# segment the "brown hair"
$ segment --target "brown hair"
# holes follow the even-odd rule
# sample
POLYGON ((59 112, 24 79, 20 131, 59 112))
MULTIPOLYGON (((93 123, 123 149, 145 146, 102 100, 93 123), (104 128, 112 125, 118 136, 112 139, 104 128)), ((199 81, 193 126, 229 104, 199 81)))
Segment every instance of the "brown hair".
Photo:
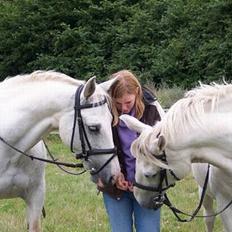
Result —
MULTIPOLYGON (((125 93, 129 94, 133 94, 136 96, 135 101, 135 116, 137 119, 141 119, 145 107, 142 99, 143 99, 142 89, 140 84, 138 80, 134 74, 131 71, 127 70, 122 70, 118 72, 113 74, 112 74, 111 78, 113 78, 117 77, 117 81, 112 85, 109 91, 110 97, 111 95, 113 102, 115 98, 121 98, 125 93)), ((118 123, 118 119, 119 115, 117 110, 114 104, 113 105, 114 122, 113 125, 115 125, 118 123)))

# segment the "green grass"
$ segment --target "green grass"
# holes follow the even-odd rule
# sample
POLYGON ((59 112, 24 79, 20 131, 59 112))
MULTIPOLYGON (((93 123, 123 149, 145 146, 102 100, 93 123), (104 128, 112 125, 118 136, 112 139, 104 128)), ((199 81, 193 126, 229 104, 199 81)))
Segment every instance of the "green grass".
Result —
POLYGON ((169 108, 178 100, 183 97, 186 90, 183 89, 177 86, 172 86, 174 87, 170 88, 169 87, 165 85, 159 86, 161 87, 157 90, 153 83, 147 83, 146 85, 157 97, 159 102, 163 108, 169 108))
MULTIPOLYGON (((48 164, 46 168, 46 175, 47 189, 45 205, 46 213, 46 218, 42 220, 43 232, 106 232, 110 231, 106 213, 103 204, 101 194, 97 195, 97 191, 95 185, 91 181, 88 173, 78 176, 69 175, 63 172, 55 166, 48 164)), ((0 232, 21 232, 26 231, 25 214, 25 205, 23 201, 19 199, 0 200, 0 232)), ((198 201, 197 187, 191 176, 180 182, 168 192, 173 203, 176 207, 190 213, 196 208, 198 201)), ((196 219, 189 223, 181 223, 176 220, 171 211, 164 207, 162 209, 162 232, 170 232, 174 231, 187 232, 199 232, 204 231, 204 224, 203 219, 196 219)), ((63 146, 56 135, 50 135, 47 140, 47 144, 55 157, 63 161, 75 161, 68 148, 63 146)), ((216 223, 215 232, 221 232, 222 228, 218 217, 216 223)))

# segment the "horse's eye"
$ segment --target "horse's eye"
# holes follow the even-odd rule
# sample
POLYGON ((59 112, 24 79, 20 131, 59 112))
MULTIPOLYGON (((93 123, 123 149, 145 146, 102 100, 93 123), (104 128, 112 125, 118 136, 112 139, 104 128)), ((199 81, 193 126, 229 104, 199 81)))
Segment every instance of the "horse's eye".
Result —
POLYGON ((99 132, 100 131, 100 127, 102 126, 98 125, 90 125, 92 126, 88 126, 88 129, 92 132, 99 132))

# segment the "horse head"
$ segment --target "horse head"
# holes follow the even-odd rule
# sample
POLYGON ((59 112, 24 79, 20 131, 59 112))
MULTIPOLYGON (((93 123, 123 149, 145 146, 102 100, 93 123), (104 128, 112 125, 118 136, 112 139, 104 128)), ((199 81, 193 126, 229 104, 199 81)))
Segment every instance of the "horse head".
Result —
POLYGON ((104 184, 112 184, 120 171, 118 159, 115 155, 115 151, 111 128, 112 122, 111 103, 107 91, 114 82, 116 80, 110 80, 100 84, 96 84, 95 77, 91 77, 85 84, 78 88, 77 93, 73 97, 75 104, 74 108, 75 110, 64 115, 60 121, 59 129, 62 140, 67 144, 71 144, 71 149, 76 153, 76 157, 83 160, 85 168, 90 171, 93 182, 97 182, 99 178, 101 179, 104 184))
POLYGON ((164 199, 164 194, 169 187, 173 186, 176 180, 175 175, 169 168, 166 158, 164 153, 166 145, 166 141, 164 136, 160 134, 160 124, 158 123, 153 127, 147 125, 128 115, 121 115, 119 119, 123 120, 130 129, 134 130, 140 134, 138 138, 132 143, 131 150, 132 154, 136 157, 136 170, 134 186, 134 194, 137 200, 143 207, 156 209, 162 206, 164 199))

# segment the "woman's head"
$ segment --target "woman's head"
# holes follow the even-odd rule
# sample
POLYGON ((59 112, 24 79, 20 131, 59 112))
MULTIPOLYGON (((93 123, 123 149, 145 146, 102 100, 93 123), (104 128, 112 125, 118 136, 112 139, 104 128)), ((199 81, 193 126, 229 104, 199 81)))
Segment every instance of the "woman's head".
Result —
POLYGON ((123 70, 116 73, 115 73, 111 76, 112 78, 117 77, 117 81, 112 85, 109 92, 112 98, 114 107, 116 108, 114 114, 116 113, 115 123, 119 122, 118 121, 118 116, 121 114, 126 113, 130 113, 133 108, 135 111, 135 117, 139 119, 141 118, 144 111, 144 104, 142 98, 143 97, 142 93, 142 89, 140 84, 136 77, 130 71, 126 70, 123 70))

